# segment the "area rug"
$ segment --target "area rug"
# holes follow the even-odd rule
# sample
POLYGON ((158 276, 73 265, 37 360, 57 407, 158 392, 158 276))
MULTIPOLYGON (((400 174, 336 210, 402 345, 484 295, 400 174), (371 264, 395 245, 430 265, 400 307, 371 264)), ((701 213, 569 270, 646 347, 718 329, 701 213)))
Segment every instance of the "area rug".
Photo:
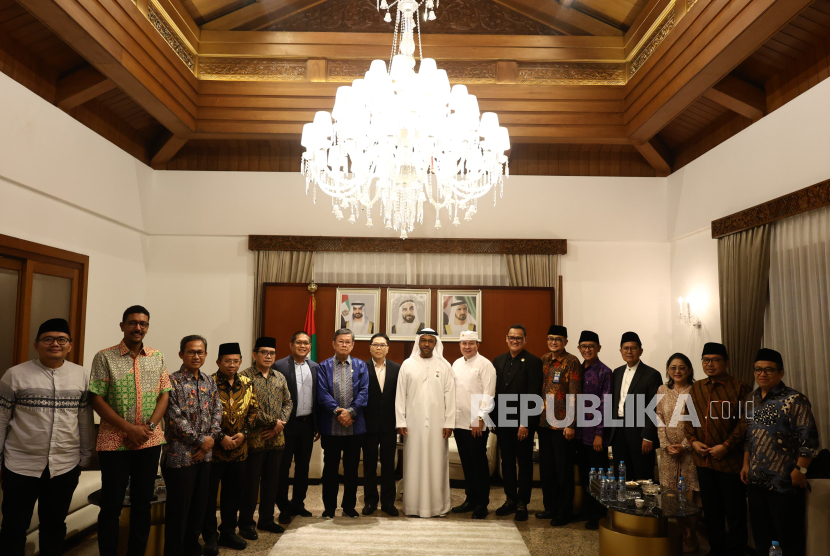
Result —
POLYGON ((505 556, 529 556, 529 551, 513 521, 496 521, 482 522, 450 520, 439 518, 426 519, 408 518, 395 519, 364 517, 353 519, 346 517, 338 517, 334 519, 308 518, 296 518, 272 549, 269 556, 286 555, 298 556, 328 554, 364 556, 422 554, 446 556, 505 556))

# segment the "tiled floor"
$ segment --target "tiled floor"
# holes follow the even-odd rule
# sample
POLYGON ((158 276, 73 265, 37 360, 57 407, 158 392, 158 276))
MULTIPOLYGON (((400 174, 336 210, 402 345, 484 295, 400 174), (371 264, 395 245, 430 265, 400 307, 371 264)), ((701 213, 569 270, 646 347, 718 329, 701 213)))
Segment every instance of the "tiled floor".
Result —
MULTIPOLYGON (((536 519, 532 513, 542 510, 541 490, 534 487, 530 506, 530 516, 529 521, 515 524, 532 556, 554 555, 559 556, 589 556, 598 554, 598 531, 589 531, 584 528, 584 521, 573 522, 567 526, 555 528, 550 526, 549 521, 536 519)), ((259 531, 259 540, 250 542, 246 551, 238 552, 222 547, 220 554, 225 555, 238 554, 246 556, 267 556, 279 539, 279 535, 267 532, 259 531)), ((97 538, 94 533, 66 552, 66 556, 97 556, 97 538)), ((306 508, 318 518, 323 510, 320 485, 309 486, 306 508)), ((499 485, 492 485, 489 520, 507 520, 512 521, 512 517, 497 517, 494 512, 505 500, 504 494, 499 485)), ((452 506, 460 504, 464 499, 463 489, 452 489, 452 506)), ((469 520, 471 514, 450 514, 446 517, 435 519, 469 520)), ((358 488, 358 512, 362 507, 362 489, 358 488)), ((385 519, 396 519, 387 516, 379 510, 374 515, 385 519)), ((702 548, 699 554, 706 554, 706 549, 702 548)), ((343 515, 338 509, 337 516, 343 515)), ((401 508, 400 501, 396 507, 401 508)), ((706 542, 701 539, 702 545, 706 542)))

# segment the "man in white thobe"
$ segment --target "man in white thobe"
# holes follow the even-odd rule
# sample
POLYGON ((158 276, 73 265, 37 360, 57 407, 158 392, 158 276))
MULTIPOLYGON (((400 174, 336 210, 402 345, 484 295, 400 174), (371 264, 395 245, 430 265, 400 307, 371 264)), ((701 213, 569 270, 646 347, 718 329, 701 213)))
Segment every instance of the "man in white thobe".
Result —
POLYGON ((443 357, 443 347, 436 331, 425 327, 419 335, 412 356, 403 363, 399 373, 396 397, 396 425, 404 440, 403 477, 404 481, 403 508, 404 514, 425 517, 444 515, 451 510, 448 440, 455 426, 456 408, 454 376, 450 365, 443 357))
POLYGON ((464 475, 466 500, 460 505, 452 508, 452 513, 463 513, 472 512, 472 519, 484 519, 488 514, 490 486, 490 469, 487 454, 487 446, 489 434, 488 426, 493 426, 488 414, 495 408, 496 371, 492 363, 478 352, 478 334, 474 331, 462 331, 459 346, 462 356, 454 362, 452 367, 456 384, 456 426, 454 435, 464 475))

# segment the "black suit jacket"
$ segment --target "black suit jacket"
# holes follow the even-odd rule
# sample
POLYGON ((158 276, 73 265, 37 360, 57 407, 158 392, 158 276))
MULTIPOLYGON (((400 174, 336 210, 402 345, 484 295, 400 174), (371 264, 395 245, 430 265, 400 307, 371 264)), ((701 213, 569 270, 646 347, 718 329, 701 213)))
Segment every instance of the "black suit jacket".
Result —
POLYGON ((386 374, 382 392, 373 362, 370 357, 365 361, 369 372, 369 390, 368 403, 363 412, 367 433, 394 432, 396 428, 395 401, 400 364, 386 359, 386 374))
MULTIPOLYGON (((542 397, 543 377, 543 369, 541 359, 525 350, 518 355, 521 365, 514 369, 512 373, 508 373, 507 366, 511 356, 509 352, 498 356, 492 361, 496 371, 496 407, 490 416, 498 428, 498 412, 500 404, 499 397, 503 394, 530 394, 542 397)), ((539 423, 538 415, 529 418, 528 428, 535 429, 539 423)), ((513 413, 508 414, 507 418, 515 420, 520 418, 520 409, 513 413)), ((519 408, 519 401, 505 402, 504 406, 519 408)))
MULTIPOLYGON (((295 364, 291 355, 277 361, 271 367, 285 376, 293 405, 289 419, 285 426, 284 432, 289 435, 293 432, 292 421, 296 416, 297 412, 297 396, 298 396, 296 379, 295 364)), ((317 396, 318 374, 318 364, 311 360, 307 360, 311 372, 312 380, 312 420, 314 423, 315 432, 317 429, 317 396)))
MULTIPOLYGON (((659 388, 663 383, 661 374, 655 369, 640 361, 639 365, 629 386, 626 401, 626 412, 630 408, 635 411, 637 407, 645 407, 656 395, 659 388), (630 405, 629 396, 638 394, 644 395, 644 403, 640 403, 635 397, 636 406, 630 405)), ((635 422, 635 427, 611 427, 611 440, 613 441, 617 433, 624 430, 627 437, 632 438, 646 439, 652 441, 655 449, 660 447, 656 426, 646 415, 644 427, 637 427, 635 422)), ((623 379, 627 365, 623 365, 614 370, 612 374, 612 398, 611 417, 617 418, 617 410, 620 398, 623 379)))

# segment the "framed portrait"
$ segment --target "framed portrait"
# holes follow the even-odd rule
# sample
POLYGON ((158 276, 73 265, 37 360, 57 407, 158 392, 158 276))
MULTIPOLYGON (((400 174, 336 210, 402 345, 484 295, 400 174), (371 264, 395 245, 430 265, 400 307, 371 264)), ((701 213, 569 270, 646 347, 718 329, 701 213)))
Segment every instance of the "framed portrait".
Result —
POLYGON ((336 299, 339 309, 336 313, 335 331, 341 328, 348 328, 353 332, 356 340, 370 340, 372 335, 379 332, 380 320, 380 288, 373 289, 337 288, 336 299))
POLYGON ((460 333, 466 330, 477 331, 480 342, 483 338, 481 323, 482 295, 480 290, 438 290, 438 306, 439 310, 438 319, 439 335, 442 341, 460 341, 460 333))
POLYGON ((431 289, 401 289, 387 288, 387 300, 386 333, 392 341, 412 341, 416 339, 416 334, 422 329, 430 326, 431 289))

